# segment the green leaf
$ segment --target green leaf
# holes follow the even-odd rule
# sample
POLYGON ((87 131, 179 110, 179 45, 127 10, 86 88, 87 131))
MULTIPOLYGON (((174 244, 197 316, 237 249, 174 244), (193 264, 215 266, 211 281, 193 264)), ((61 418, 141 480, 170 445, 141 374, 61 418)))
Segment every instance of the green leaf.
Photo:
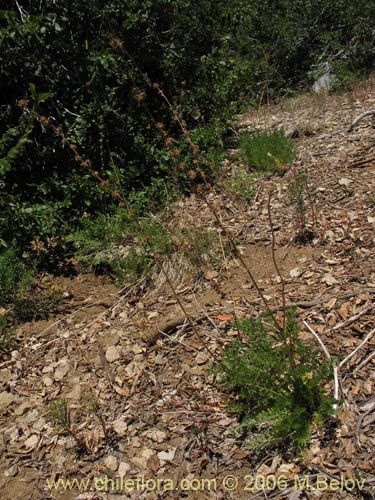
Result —
POLYGON ((37 102, 38 104, 46 101, 48 98, 53 97, 54 94, 52 93, 47 92, 40 94, 37 98, 37 102))
POLYGON ((36 88, 35 84, 31 83, 29 85, 29 91, 31 95, 31 96, 34 100, 36 97, 36 88))
POLYGON ((5 159, 0 159, 0 174, 3 175, 11 169, 11 165, 10 162, 5 159))
POLYGON ((12 160, 17 158, 19 155, 20 151, 17 147, 13 147, 8 151, 7 156, 8 158, 12 159, 12 160))

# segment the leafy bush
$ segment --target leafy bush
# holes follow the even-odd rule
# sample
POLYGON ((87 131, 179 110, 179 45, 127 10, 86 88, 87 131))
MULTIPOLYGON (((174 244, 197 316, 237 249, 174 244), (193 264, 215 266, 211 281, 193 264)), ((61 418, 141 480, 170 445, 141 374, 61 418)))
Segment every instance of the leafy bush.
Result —
POLYGON ((7 318, 4 316, 0 316, 0 354, 5 351, 6 351, 12 347, 15 342, 15 339, 13 334, 15 329, 7 327, 7 318))
POLYGON ((173 234, 165 228, 161 221, 145 216, 141 217, 134 209, 118 209, 114 215, 103 215, 85 221, 81 230, 67 237, 68 241, 74 242, 80 259, 83 264, 92 266, 93 270, 99 273, 108 273, 119 279, 143 276, 150 270, 154 262, 154 255, 161 257, 171 254, 173 247, 173 234))
POLYGON ((291 140, 285 134, 283 129, 275 129, 271 132, 263 132, 257 131, 251 134, 243 134, 240 139, 240 148, 242 158, 253 168, 258 171, 264 171, 272 173, 283 171, 285 166, 293 161, 294 157, 294 153, 291 140))
MULTIPOLYGON (((180 155, 180 166, 185 163, 195 172, 204 169, 209 182, 213 182, 222 156, 223 124, 233 112, 249 101, 264 102, 285 92, 291 87, 306 81, 312 66, 320 62, 322 53, 333 63, 352 73, 364 68, 371 68, 375 60, 375 35, 371 21, 375 16, 375 4, 364 0, 352 3, 345 0, 249 2, 245 0, 221 1, 167 0, 124 1, 118 0, 57 2, 53 0, 13 2, 6 0, 0 15, 0 42, 2 49, 0 112, 0 189, 0 245, 28 250, 33 242, 55 240, 80 228, 82 217, 116 213, 121 199, 132 199, 148 210, 169 197, 170 187, 188 192, 192 186, 183 168, 179 172, 173 152, 166 147, 160 127, 175 143, 180 155), (207 161, 197 166, 175 122, 171 107, 181 116, 207 161), (171 106, 161 99, 157 88, 162 88, 171 106)), ((259 168, 278 168, 278 161, 269 156, 265 165, 262 154, 278 156, 268 149, 262 153, 259 168)))
POLYGON ((13 249, 6 249, 0 255, 0 305, 10 307, 15 319, 19 321, 27 321, 33 319, 38 319, 47 317, 50 312, 57 304, 60 297, 60 291, 55 287, 44 289, 35 285, 35 276, 37 268, 37 262, 28 260, 18 255, 13 249))
POLYGON ((312 347, 305 345, 300 341, 294 311, 289 310, 286 317, 285 342, 281 342, 275 332, 273 323, 268 319, 247 319, 236 324, 246 337, 246 342, 235 340, 223 353, 220 364, 212 368, 219 376, 219 381, 222 386, 231 389, 237 397, 230 407, 234 410, 242 413, 243 419, 239 429, 253 432, 249 441, 249 447, 264 446, 276 440, 284 441, 289 438, 298 446, 303 446, 309 438, 312 427, 325 421, 332 413, 332 399, 327 396, 323 385, 327 381, 328 365, 320 361, 319 355, 312 347))

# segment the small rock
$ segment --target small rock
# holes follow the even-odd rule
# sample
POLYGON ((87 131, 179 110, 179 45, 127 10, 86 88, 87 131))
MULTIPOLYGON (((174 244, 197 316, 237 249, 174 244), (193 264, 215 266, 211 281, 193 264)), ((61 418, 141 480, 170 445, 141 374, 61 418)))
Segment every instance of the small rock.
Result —
POLYGON ((9 468, 9 469, 4 472, 4 475, 8 477, 15 477, 18 473, 18 467, 17 465, 13 465, 13 466, 9 468))
POLYGON ((157 455, 161 462, 161 465, 164 465, 166 461, 170 461, 174 459, 176 448, 171 448, 168 452, 162 451, 157 454, 157 455))
POLYGON ((148 320, 151 320, 158 317, 159 315, 160 314, 156 311, 153 311, 149 313, 148 316, 148 320))
POLYGON ((66 399, 68 399, 79 400, 81 396, 81 387, 79 383, 76 383, 73 388, 70 392, 66 394, 66 399))
POLYGON ((121 355, 121 348, 117 346, 112 346, 109 346, 106 352, 106 355, 105 355, 108 362, 111 363, 120 359, 121 355))
POLYGON ((13 377, 12 378, 12 373, 9 369, 5 368, 1 370, 0 371, 0 379, 3 384, 9 382, 13 377))
POLYGON ((134 354, 140 354, 144 352, 144 347, 143 349, 140 345, 136 344, 134 345, 133 345, 131 349, 134 354))
POLYGON ((120 462, 118 469, 118 475, 121 477, 125 476, 127 474, 131 467, 128 463, 124 462, 120 462))
POLYGON ((31 423, 35 421, 38 417, 39 416, 39 412, 35 409, 28 413, 24 419, 25 422, 27 423, 31 423))
POLYGON ((131 446, 135 448, 141 447, 141 441, 138 437, 134 437, 130 443, 131 446))
POLYGON ((350 185, 353 181, 351 179, 347 178, 340 178, 338 182, 341 185, 346 186, 350 185))
POLYGON ((59 362, 55 370, 54 374, 54 378, 56 381, 60 381, 66 376, 69 371, 70 368, 68 362, 64 359, 59 362))
POLYGON ((154 455, 154 451, 150 449, 143 449, 141 453, 141 456, 137 456, 132 458, 131 461, 140 468, 142 469, 146 469, 147 467, 147 463, 149 458, 154 455))
POLYGON ((155 357, 154 363, 157 365, 162 365, 166 363, 166 361, 163 355, 161 354, 157 354, 155 357))
POLYGON ((131 462, 135 465, 141 469, 146 469, 147 465, 147 460, 145 457, 141 457, 137 456, 131 459, 131 462))
POLYGON ((37 431, 41 431, 44 427, 46 425, 46 421, 44 417, 40 418, 33 424, 33 430, 37 431))
POLYGON ((196 364, 201 365, 202 365, 208 362, 207 356, 202 353, 198 353, 195 358, 195 360, 196 364))
POLYGON ((116 457, 111 455, 107 457, 106 457, 104 461, 104 463, 108 469, 109 469, 112 471, 116 471, 118 468, 118 461, 116 457))
POLYGON ((26 449, 31 449, 35 448, 38 443, 39 439, 38 435, 34 434, 33 433, 24 443, 24 445, 26 449))
POLYGON ((23 403, 13 411, 16 416, 21 416, 25 414, 27 410, 31 409, 32 405, 30 401, 27 401, 23 403))
POLYGON ((14 401, 15 397, 10 393, 5 391, 0 393, 0 409, 4 409, 6 408, 14 401))
POLYGON ((42 380, 44 384, 46 387, 50 387, 53 383, 53 381, 50 377, 46 376, 41 378, 43 379, 42 380))
POLYGON ((322 283, 326 283, 328 285, 333 285, 338 283, 338 282, 332 274, 328 273, 325 273, 327 274, 324 274, 321 280, 322 283))
POLYGON ((300 268, 294 268, 289 271, 289 274, 291 278, 296 278, 300 276, 301 275, 301 271, 300 268))

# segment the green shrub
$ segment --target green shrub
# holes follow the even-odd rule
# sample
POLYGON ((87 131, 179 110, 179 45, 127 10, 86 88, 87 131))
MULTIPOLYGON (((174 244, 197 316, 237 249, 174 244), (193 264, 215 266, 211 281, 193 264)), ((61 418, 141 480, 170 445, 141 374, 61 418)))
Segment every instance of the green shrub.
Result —
POLYGON ((0 354, 5 351, 9 349, 13 346, 15 342, 14 333, 14 328, 7 327, 7 318, 4 316, 0 316, 0 354))
POLYGON ((332 413, 332 399, 325 394, 324 385, 327 380, 329 366, 321 361, 315 349, 302 343, 298 336, 298 331, 294 311, 288 310, 286 319, 286 342, 280 342, 280 337, 275 334, 274 324, 268 319, 247 319, 236 324, 246 337, 246 342, 235 340, 223 353, 220 364, 211 369, 219 375, 219 381, 222 386, 231 389, 235 395, 235 401, 229 405, 233 410, 241 412, 243 419, 239 429, 253 432, 248 445, 254 448, 266 445, 278 440, 283 441, 290 438, 296 446, 303 446, 309 438, 312 426, 324 422, 332 413))
POLYGON ((131 209, 119 209, 112 215, 100 215, 96 218, 84 220, 83 229, 67 237, 67 241, 74 242, 77 249, 77 253, 83 265, 91 265, 94 270, 99 273, 110 274, 122 280, 128 277, 137 277, 146 275, 153 265, 155 255, 163 257, 172 253, 173 249, 173 235, 163 224, 153 217, 141 216, 131 209))
POLYGON ((0 256, 0 304, 10 308, 15 319, 19 321, 27 321, 33 319, 39 319, 48 317, 49 313, 57 304, 60 298, 60 291, 54 287, 44 289, 36 286, 36 280, 37 262, 31 259, 20 257, 14 249, 6 249, 0 256))
POLYGON ((0 305, 9 305, 12 301, 17 290, 19 283, 23 280, 25 280, 25 274, 28 275, 21 259, 19 259, 15 251, 11 249, 5 249, 0 255, 0 305))
POLYGON ((294 157, 294 153, 291 139, 286 136, 283 129, 275 129, 271 132, 266 132, 256 131, 250 135, 248 134, 243 134, 240 139, 240 153, 243 160, 251 167, 258 171, 274 173, 283 171, 285 166, 293 161, 294 157))

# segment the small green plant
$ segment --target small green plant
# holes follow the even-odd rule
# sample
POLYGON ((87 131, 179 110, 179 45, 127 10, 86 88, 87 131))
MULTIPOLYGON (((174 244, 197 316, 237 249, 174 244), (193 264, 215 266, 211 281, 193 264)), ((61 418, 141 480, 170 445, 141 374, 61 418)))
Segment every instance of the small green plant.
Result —
POLYGON ((0 305, 9 307, 14 317, 17 321, 28 321, 32 319, 41 319, 46 318, 59 302, 61 294, 59 288, 54 286, 43 288, 38 286, 35 279, 37 266, 37 262, 32 259, 27 259, 19 256, 15 250, 11 249, 5 249, 0 255, 0 305))
POLYGON ((256 131, 250 135, 248 134, 243 134, 240 139, 240 153, 243 160, 249 164, 249 166, 258 171, 269 173, 283 172, 286 165, 292 162, 294 158, 294 153, 291 139, 286 136, 283 129, 275 129, 271 132, 266 132, 256 131))
POLYGON ((15 329, 16 328, 13 328, 7 327, 7 318, 4 316, 0 316, 0 354, 8 350, 14 345, 15 341, 14 333, 15 329))
POLYGON ((233 390, 236 396, 234 402, 230 404, 232 410, 241 412, 243 418, 239 430, 246 430, 252 433, 249 443, 249 448, 257 448, 273 442, 291 439, 297 447, 303 447, 309 438, 313 426, 323 423, 333 412, 332 399, 325 394, 324 387, 329 371, 327 363, 321 361, 317 351, 311 347, 303 344, 298 335, 298 328, 294 310, 286 310, 285 339, 280 341, 280 336, 276 331, 274 322, 267 316, 260 319, 247 319, 238 323, 237 327, 245 334, 246 342, 235 340, 223 353, 220 364, 211 369, 219 375, 219 381, 222 386, 233 390))
POLYGON ((67 404, 65 400, 55 400, 50 403, 49 408, 49 415, 54 425, 65 432, 69 434, 71 433, 71 421, 69 409, 67 404))
POLYGON ((67 240, 75 243, 81 262, 86 265, 90 264, 96 273, 113 275, 121 280, 127 277, 136 277, 145 276, 150 270, 154 261, 153 256, 157 255, 161 257, 172 254, 173 248, 173 233, 167 229, 161 221, 148 216, 140 217, 132 208, 120 209, 114 214, 110 216, 101 215, 94 219, 89 219, 84 222, 83 229, 69 236, 67 240))
POLYGON ((257 172, 251 173, 244 169, 240 169, 235 171, 231 177, 225 182, 225 186, 228 191, 233 194, 239 196, 245 200, 248 201, 254 198, 256 194, 256 190, 253 186, 254 181, 260 176, 257 172))
POLYGON ((291 168, 289 175, 290 176, 288 185, 290 202, 293 206, 295 211, 297 226, 296 240, 299 242, 304 243, 311 240, 314 236, 315 218, 314 208, 312 200, 311 190, 309 186, 307 173, 302 169, 291 168), (312 229, 308 229, 307 224, 307 214, 309 206, 312 213, 312 229))

